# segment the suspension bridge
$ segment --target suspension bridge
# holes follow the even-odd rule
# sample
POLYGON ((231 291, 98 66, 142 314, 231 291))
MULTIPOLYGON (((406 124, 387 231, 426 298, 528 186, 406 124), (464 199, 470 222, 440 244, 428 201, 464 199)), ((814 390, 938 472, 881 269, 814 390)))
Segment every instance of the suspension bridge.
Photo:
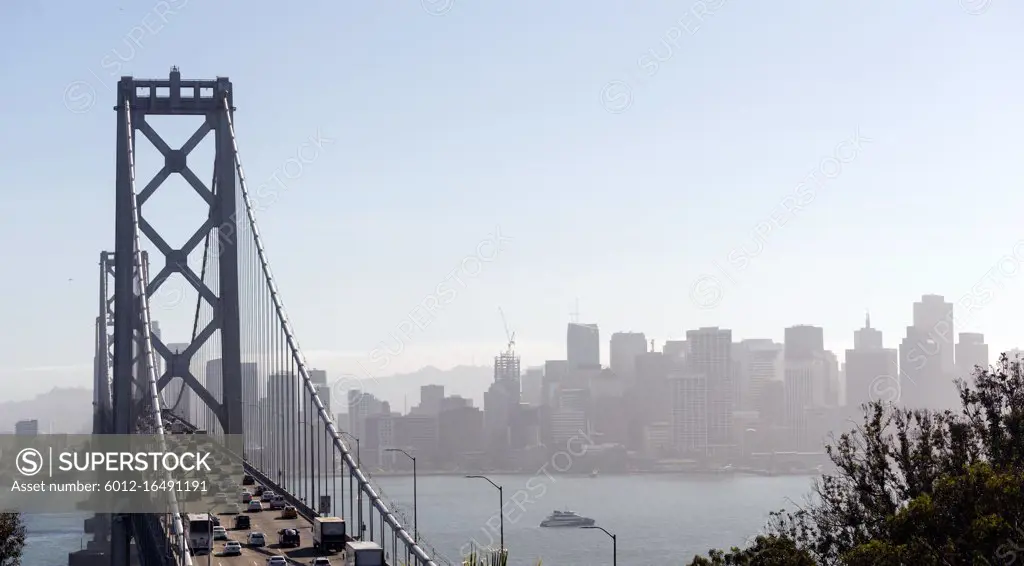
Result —
MULTIPOLYGON (((256 221, 256 207, 242 167, 235 130, 232 82, 227 78, 185 81, 174 67, 168 79, 121 78, 117 86, 116 120, 115 240, 112 251, 101 251, 95 365, 93 434, 155 435, 170 442, 180 433, 204 433, 238 458, 231 480, 240 485, 245 475, 284 499, 297 515, 286 519, 276 513, 251 513, 251 531, 261 530, 272 540, 281 528, 296 528, 303 539, 298 549, 279 550, 270 539, 266 547, 244 548, 241 556, 192 556, 180 493, 171 492, 166 513, 97 514, 90 522, 92 564, 130 565, 252 564, 280 553, 290 563, 306 563, 317 554, 309 547, 310 523, 316 515, 345 518, 350 537, 380 545, 390 565, 439 566, 452 563, 433 550, 382 495, 352 456, 345 432, 339 430, 318 392, 285 310, 256 221), (173 248, 146 218, 147 202, 168 178, 176 174, 184 178, 206 205, 205 220, 180 248, 173 248), (169 346, 163 342, 154 322, 151 300, 175 273, 195 289, 197 301, 184 305, 193 324, 189 343, 169 346), (152 125, 152 116, 195 117, 205 120, 179 149, 170 147, 152 125), (189 167, 189 155, 209 134, 214 139, 213 171, 209 186, 189 167), (137 142, 149 142, 162 156, 163 165, 152 179, 136 179, 137 142), (196 398, 198 407, 180 410, 184 397, 196 398), (150 255, 160 259, 151 273, 150 255), (199 266, 189 262, 202 251, 199 266)), ((228 504, 239 504, 240 489, 229 495, 228 504)))

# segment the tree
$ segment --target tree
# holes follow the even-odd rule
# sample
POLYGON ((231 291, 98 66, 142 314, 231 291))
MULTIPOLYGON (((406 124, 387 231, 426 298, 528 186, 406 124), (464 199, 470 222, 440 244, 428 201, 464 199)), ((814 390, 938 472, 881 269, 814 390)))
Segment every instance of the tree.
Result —
POLYGON ((770 536, 756 536, 752 545, 744 549, 733 547, 730 552, 726 553, 720 550, 711 550, 708 558, 696 556, 688 566, 816 566, 815 561, 807 551, 797 548, 794 541, 789 538, 770 536))
POLYGON ((19 513, 11 512, 2 512, 0 516, 0 566, 20 566, 26 535, 25 526, 19 513))
POLYGON ((813 485, 814 503, 797 510, 772 513, 768 539, 759 538, 748 549, 759 562, 728 562, 738 549, 728 554, 713 550, 707 559, 697 557, 692 566, 743 564, 771 566, 762 555, 768 547, 780 556, 787 551, 794 565, 805 556, 821 566, 878 566, 912 564, 923 566, 950 566, 964 564, 1006 564, 1019 559, 1024 564, 1024 374, 1020 361, 1009 361, 1004 354, 995 368, 975 371, 973 385, 957 380, 962 408, 960 413, 902 409, 878 402, 865 406, 863 423, 826 447, 837 472, 823 476, 813 485))

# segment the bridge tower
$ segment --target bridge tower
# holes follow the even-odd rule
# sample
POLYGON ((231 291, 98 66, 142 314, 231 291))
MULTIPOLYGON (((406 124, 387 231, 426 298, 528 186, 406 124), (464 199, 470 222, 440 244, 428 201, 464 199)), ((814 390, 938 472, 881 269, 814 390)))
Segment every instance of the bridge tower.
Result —
MULTIPOLYGON (((152 335, 153 350, 163 359, 163 373, 157 380, 161 390, 175 377, 179 377, 214 414, 225 435, 243 435, 243 419, 237 242, 236 157, 228 113, 234 110, 231 81, 221 76, 213 80, 182 80, 177 66, 172 68, 168 79, 142 80, 127 76, 118 81, 116 115, 115 245, 113 255, 113 316, 111 384, 111 419, 109 433, 132 434, 141 404, 133 390, 135 366, 134 356, 141 313, 135 288, 133 255, 136 247, 135 222, 165 263, 152 277, 143 277, 146 296, 153 297, 171 274, 178 273, 193 286, 214 313, 209 323, 197 333, 184 351, 173 354, 158 336, 152 335), (170 175, 180 174, 207 204, 208 217, 182 247, 175 250, 146 220, 144 204, 170 175), (199 348, 218 330, 222 362, 220 400, 203 386, 190 369, 190 363, 199 348), (148 116, 202 116, 206 119, 180 148, 171 148, 146 120, 148 116), (189 254, 209 236, 218 253, 218 292, 214 292, 188 264, 189 254), (188 166, 188 154, 212 131, 216 139, 212 187, 207 187, 188 166), (138 131, 164 156, 163 166, 152 179, 135 179, 134 151, 138 131)), ((131 533, 129 517, 114 517, 111 526, 111 553, 114 565, 127 564, 131 533)))

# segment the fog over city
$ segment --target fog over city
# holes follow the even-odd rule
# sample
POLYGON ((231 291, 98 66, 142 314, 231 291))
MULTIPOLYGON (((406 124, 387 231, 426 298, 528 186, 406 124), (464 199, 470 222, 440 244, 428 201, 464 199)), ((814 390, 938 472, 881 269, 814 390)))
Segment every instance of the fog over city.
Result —
MULTIPOLYGON (((744 3, 725 0, 476 3, 446 0, 399 3, 217 3, 177 0, 122 5, 105 0, 87 4, 15 2, 0 8, 0 69, 10 80, 0 138, 0 233, 9 266, 0 280, 0 313, 10 328, 0 343, 0 434, 207 434, 225 442, 235 436, 247 479, 288 498, 291 525, 306 538, 330 515, 348 520, 347 542, 379 542, 386 558, 460 564, 476 548, 510 553, 510 564, 658 564, 739 545, 762 559, 768 547, 794 564, 856 566, 935 555, 936 564, 960 564, 974 549, 987 560, 1016 558, 1020 502, 1006 493, 985 493, 1001 523, 972 540, 954 537, 978 518, 942 497, 1019 473, 1015 432, 990 423, 1017 417, 1015 359, 1024 347, 1024 232, 1020 228, 1021 91, 1024 4, 1001 0, 744 3), (919 525, 952 515, 926 542, 901 538, 903 521, 919 525), (810 521, 847 528, 843 542, 796 533, 810 521), (566 521, 608 533, 550 534, 566 521), (677 539, 644 531, 644 520, 684 534, 677 539), (682 509, 708 509, 706 516, 679 518, 682 509), (502 507, 481 503, 493 486, 502 507), (836 483, 812 489, 824 474, 836 483)), ((35 516, 30 531, 63 533, 39 543, 27 564, 62 562, 82 531, 77 515, 71 528, 35 516)), ((316 557, 305 539, 288 555, 283 541, 267 551, 305 562, 316 557)))

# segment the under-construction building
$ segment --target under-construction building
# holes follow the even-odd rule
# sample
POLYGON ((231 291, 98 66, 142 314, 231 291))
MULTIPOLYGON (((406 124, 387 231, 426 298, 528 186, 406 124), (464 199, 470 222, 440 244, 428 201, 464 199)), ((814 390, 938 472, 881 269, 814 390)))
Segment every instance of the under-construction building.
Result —
POLYGON ((494 381, 485 394, 484 399, 484 417, 487 436, 488 451, 495 456, 503 456, 509 452, 511 439, 510 426, 516 421, 521 398, 520 379, 520 358, 510 350, 495 357, 494 368, 494 381))

